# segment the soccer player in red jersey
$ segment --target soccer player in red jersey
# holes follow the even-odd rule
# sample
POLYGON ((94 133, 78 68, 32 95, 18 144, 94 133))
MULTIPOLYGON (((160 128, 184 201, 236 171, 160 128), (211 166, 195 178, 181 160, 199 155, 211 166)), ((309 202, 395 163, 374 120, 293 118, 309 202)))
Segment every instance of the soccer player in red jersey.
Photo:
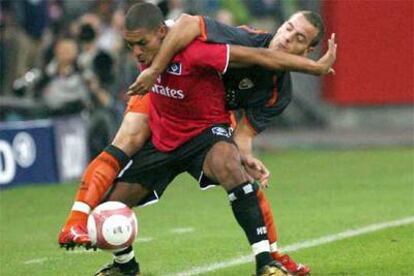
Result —
MULTIPOLYGON (((133 163, 119 178, 108 198, 126 203, 130 206, 144 205, 158 200, 172 180, 180 173, 188 172, 203 186, 219 182, 227 192, 235 218, 244 230, 255 254, 257 274, 261 275, 270 271, 275 275, 279 270, 273 262, 268 249, 265 226, 256 195, 257 185, 250 183, 246 173, 242 168, 237 149, 231 140, 231 135, 228 129, 229 117, 225 108, 224 87, 219 74, 226 71, 231 55, 238 55, 237 47, 230 49, 229 45, 221 44, 209 44, 199 41, 195 41, 173 59, 173 65, 159 76, 150 94, 149 123, 152 134, 151 138, 133 158, 133 163)), ((125 37, 139 62, 143 64, 150 64, 167 32, 167 28, 162 23, 162 13, 152 4, 139 4, 133 6, 128 12, 126 19, 126 29, 125 37)), ((99 271, 97 275, 134 274, 139 273, 139 267, 136 261, 131 247, 114 254, 115 261, 99 271)))
MULTIPOLYGON (((153 77, 157 75, 157 71, 167 66, 170 58, 175 52, 185 47, 187 42, 196 38, 215 43, 223 43, 238 44, 246 46, 263 47, 298 55, 305 56, 318 44, 324 34, 324 25, 320 16, 314 12, 306 11, 300 11, 291 16, 278 30, 275 35, 251 29, 247 27, 231 27, 217 22, 207 17, 182 15, 173 27, 165 39, 159 53, 148 69, 143 71, 131 88, 130 94, 144 92, 147 86, 151 86, 153 77)), ((234 110, 241 109, 244 113, 235 131, 234 137, 241 153, 243 162, 246 168, 256 168, 256 171, 248 170, 251 174, 255 174, 257 178, 261 180, 262 184, 266 185, 269 174, 265 166, 252 155, 252 143, 255 136, 264 130, 272 119, 284 111, 291 99, 291 81, 289 72, 285 70, 271 70, 259 67, 252 68, 231 69, 222 77, 226 88, 226 99, 228 109, 234 110)), ((273 258, 281 264, 284 270, 293 275, 306 275, 311 271, 307 266, 297 263, 286 254, 282 254, 278 251, 276 229, 266 197, 260 192, 259 200, 264 214, 273 258)))
MULTIPOLYGON (((170 116, 177 115, 175 111, 182 107, 180 103, 177 107, 172 109, 170 113, 163 113, 162 111, 151 108, 150 118, 159 118, 156 124, 153 123, 153 131, 156 129, 153 141, 157 148, 166 151, 170 151, 177 146, 177 141, 185 142, 190 138, 180 135, 181 131, 185 131, 189 128, 195 136, 203 129, 208 126, 203 126, 198 128, 194 126, 183 128, 179 131, 181 124, 190 117, 185 117, 193 112, 190 106, 183 108, 183 112, 181 114, 180 120, 176 121, 164 121, 165 124, 160 124, 158 125, 159 121, 164 120, 170 116), (160 139, 160 135, 163 135, 165 130, 171 130, 166 132, 168 135, 160 139), (169 136, 175 137, 172 139, 165 139, 163 138, 169 136), (163 126, 156 130, 157 126, 163 126), (157 137, 156 133, 159 133, 158 138, 157 137), (188 114, 184 117, 183 114, 188 114), (158 116, 161 114, 163 116, 158 116)), ((162 105, 162 103, 166 101, 169 102, 168 99, 180 100, 184 99, 184 90, 176 87, 172 88, 167 84, 171 76, 185 76, 185 74, 189 74, 189 72, 183 69, 182 63, 177 64, 173 64, 167 71, 167 78, 166 83, 161 81, 163 77, 159 80, 160 84, 155 86, 151 95, 152 96, 153 94, 162 95, 162 98, 158 104, 152 104, 151 107, 162 105)), ((116 162, 115 163, 116 159, 123 160, 127 160, 127 158, 121 159, 127 155, 122 155, 122 151, 115 147, 109 149, 105 152, 108 155, 104 155, 97 159, 101 161, 110 169, 116 172, 123 165, 118 165, 122 162, 116 162)), ((146 53, 144 54, 142 53, 136 56, 140 62, 146 63, 150 63, 154 53, 151 53, 151 51, 142 51, 146 53)), ((217 122, 221 122, 225 123, 227 120, 222 115, 218 115, 224 110, 219 108, 215 111, 218 113, 213 113, 211 118, 208 119, 217 122)), ((105 173, 96 175, 91 175, 91 179, 88 179, 89 174, 85 174, 84 178, 84 182, 90 181, 95 184, 100 182, 102 177, 104 177, 105 173), (95 176, 95 182, 90 180, 94 180, 94 176, 95 176)), ((230 60, 237 58, 242 60, 247 57, 245 54, 237 52, 237 47, 230 51, 231 55, 230 60)), ((139 43, 148 42, 148 44, 155 43, 154 46, 158 41, 152 37, 152 39, 147 41, 143 40, 144 41, 131 41, 137 45, 131 45, 133 49, 138 45, 144 47, 151 48, 151 44, 150 46, 139 45, 141 44, 139 43)), ((213 65, 208 63, 208 59, 200 59, 198 50, 197 54, 193 54, 193 58, 203 66, 200 67, 207 66, 213 65)), ((99 185, 91 185, 94 187, 89 187, 89 191, 91 190, 95 190, 95 195, 101 193, 105 190, 99 185)), ((140 127, 144 127, 144 129, 140 129, 137 133, 145 133, 141 136, 143 137, 142 141, 145 141, 147 135, 143 135, 149 132, 145 130, 145 125, 145 124, 140 125, 140 127)), ((217 133, 220 133, 225 137, 227 136, 226 132, 220 127, 213 130, 217 133)), ((90 200, 90 202, 86 201, 88 205, 94 207, 94 203, 95 204, 101 200, 95 198, 90 200)), ((80 212, 81 210, 89 208, 81 204, 81 200, 74 209, 79 209, 80 212)), ((130 106, 137 105, 140 109, 140 105, 143 109, 147 108, 145 104, 141 106, 140 101, 133 101, 136 103, 131 103, 130 106)), ((124 131, 128 132, 128 128, 124 128, 124 122, 122 127, 121 125, 120 134, 124 131)), ((147 119, 143 117, 136 117, 135 122, 142 119, 143 123, 147 119)), ((119 140, 118 134, 114 142, 118 141, 118 145, 123 143, 122 139, 119 140)), ((197 70, 197 74, 205 74, 204 69, 197 70)), ((134 144, 131 148, 138 148, 141 146, 139 144, 134 144)), ((131 146, 131 143, 127 142, 125 147, 131 146)), ((212 102, 219 103, 220 102, 217 99, 212 102)), ((116 193, 119 189, 115 189, 114 193, 116 197, 116 193)), ((174 85, 175 82, 173 77, 171 81, 174 85)), ((220 108, 220 103, 216 106, 220 108)), ((82 189, 80 189, 80 193, 78 195, 82 193, 82 189)), ((134 197, 135 202, 136 204, 136 197, 134 197)), ((205 98, 202 103, 205 103, 205 98)), ((198 125, 200 121, 195 124, 198 125)), ((248 54, 251 55, 252 51, 248 54)), ((192 89, 194 87, 191 85, 192 89)), ((208 168, 205 170, 208 171, 208 168)), ((88 189, 84 189, 84 191, 88 189)), ((266 62, 263 63, 267 64, 266 62)), ((189 116, 192 117, 193 115, 189 116)))

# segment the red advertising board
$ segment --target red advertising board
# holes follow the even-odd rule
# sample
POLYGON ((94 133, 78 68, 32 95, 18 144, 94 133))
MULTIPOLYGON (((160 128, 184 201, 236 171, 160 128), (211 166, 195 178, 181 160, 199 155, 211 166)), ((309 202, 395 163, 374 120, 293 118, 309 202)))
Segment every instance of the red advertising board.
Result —
POLYGON ((380 105, 413 104, 414 100, 414 15, 414 0, 373 0, 369 1, 355 0, 332 0, 323 2, 323 15, 327 28, 327 37, 335 31, 338 44, 337 62, 335 66, 337 73, 334 77, 324 77, 323 97, 330 102, 340 105, 380 105))

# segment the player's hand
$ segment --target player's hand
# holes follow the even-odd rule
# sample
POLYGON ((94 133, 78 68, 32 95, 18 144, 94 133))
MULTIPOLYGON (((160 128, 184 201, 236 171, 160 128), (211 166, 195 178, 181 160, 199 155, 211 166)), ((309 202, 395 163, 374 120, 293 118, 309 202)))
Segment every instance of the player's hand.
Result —
POLYGON ((335 70, 332 67, 336 60, 337 45, 335 39, 335 33, 332 33, 331 37, 328 41, 328 49, 326 53, 316 62, 320 65, 321 65, 321 74, 335 74, 335 70))
POLYGON ((260 182, 262 188, 267 188, 269 184, 270 171, 269 173, 269 171, 261 161, 256 158, 252 156, 244 156, 242 159, 243 164, 247 173, 256 180, 260 182))
POLYGON ((151 89, 155 82, 158 76, 158 74, 153 70, 150 67, 142 71, 133 84, 129 86, 127 93, 127 94, 131 96, 134 95, 144 95, 148 93, 151 89))

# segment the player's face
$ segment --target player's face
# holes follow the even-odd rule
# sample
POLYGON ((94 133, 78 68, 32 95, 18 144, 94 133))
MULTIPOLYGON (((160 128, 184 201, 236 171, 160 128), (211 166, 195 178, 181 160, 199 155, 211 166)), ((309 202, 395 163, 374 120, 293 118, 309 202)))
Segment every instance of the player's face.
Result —
POLYGON ((132 50, 133 54, 139 63, 149 65, 159 51, 162 41, 165 36, 167 31, 165 26, 162 26, 153 32, 143 28, 139 28, 133 31, 125 31, 124 36, 129 48, 132 50))
POLYGON ((270 44, 269 48, 283 51, 292 54, 304 56, 313 50, 309 45, 318 33, 318 29, 311 24, 301 13, 299 13, 294 15, 281 26, 273 38, 270 44))

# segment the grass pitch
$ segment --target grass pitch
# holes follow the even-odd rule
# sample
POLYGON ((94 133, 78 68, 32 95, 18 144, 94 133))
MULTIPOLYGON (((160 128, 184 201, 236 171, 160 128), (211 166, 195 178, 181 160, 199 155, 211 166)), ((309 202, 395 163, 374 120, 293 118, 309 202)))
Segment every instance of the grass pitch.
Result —
MULTIPOLYGON (((272 205, 279 235, 279 246, 283 247, 351 229, 357 229, 371 224, 391 221, 414 216, 414 149, 388 149, 384 150, 334 151, 284 151, 260 156, 272 172, 271 186, 266 193, 272 205)), ((134 246, 144 275, 166 275, 186 272, 198 267, 204 267, 219 262, 225 262, 251 253, 246 239, 233 218, 226 195, 220 187, 202 192, 189 176, 181 176, 175 180, 157 205, 135 209, 139 220, 139 237, 134 246)), ((77 185, 64 184, 60 185, 28 186, 0 191, 0 275, 92 275, 102 265, 112 259, 108 252, 65 251, 57 246, 57 235, 71 206, 77 185)), ((414 224, 407 224, 296 251, 291 253, 294 258, 311 266, 313 275, 414 275, 414 224)), ((254 271, 254 264, 250 262, 206 273, 206 275, 251 275, 254 271)))

